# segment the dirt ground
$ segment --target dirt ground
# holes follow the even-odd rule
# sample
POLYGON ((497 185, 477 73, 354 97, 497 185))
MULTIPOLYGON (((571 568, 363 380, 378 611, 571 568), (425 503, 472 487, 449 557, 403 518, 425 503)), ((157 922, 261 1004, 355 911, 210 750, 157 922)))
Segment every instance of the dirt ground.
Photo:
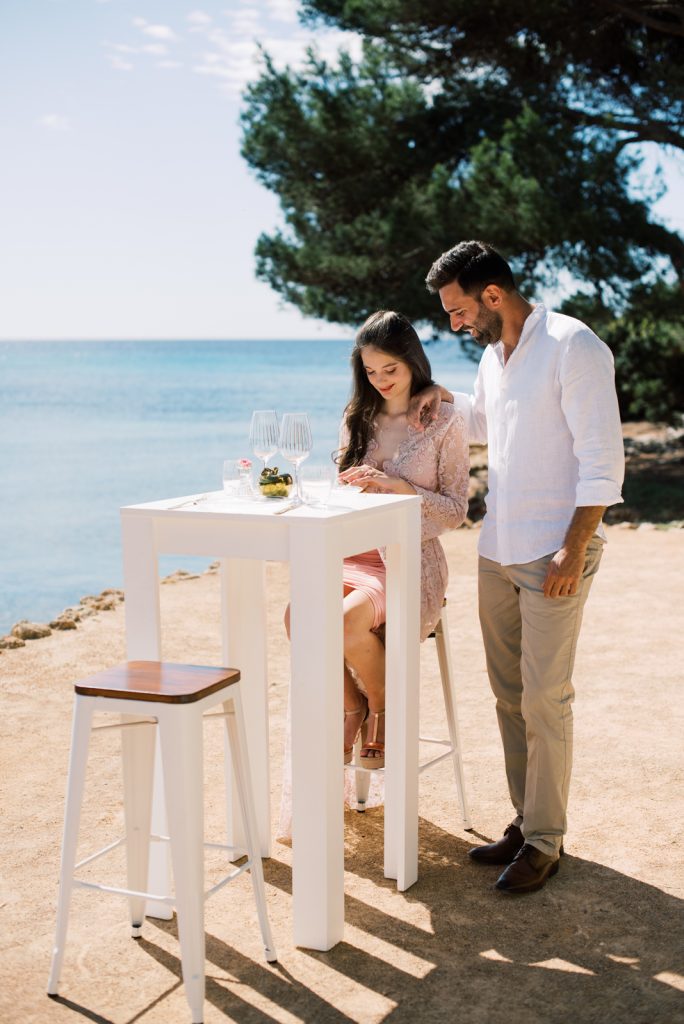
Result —
MULTIPOLYGON (((421 780, 420 880, 402 895, 382 873, 383 810, 346 813, 346 928, 344 941, 328 953, 310 952, 291 943, 290 847, 276 842, 274 856, 264 863, 269 910, 280 962, 265 964, 248 879, 243 876, 207 903, 207 993, 205 1022, 359 1024, 426 1024, 463 1019, 472 1024, 591 1024, 673 1024, 684 1019, 682 804, 682 579, 684 534, 681 530, 612 528, 600 573, 590 597, 576 663, 575 760, 566 851, 559 873, 540 893, 508 898, 492 888, 498 869, 474 865, 466 855, 471 844, 498 836, 511 817, 493 702, 488 686, 476 615, 476 530, 463 529, 444 538, 451 572, 449 603, 451 638, 460 697, 459 714, 474 833, 462 830, 450 767, 445 762, 421 780)), ((53 932, 73 681, 124 659, 123 607, 89 618, 77 628, 0 654, 0 691, 2 695, 2 852, 0 962, 0 1021, 76 1024, 84 1020, 107 1024, 183 1024, 190 1019, 181 985, 176 923, 147 920, 140 942, 130 939, 125 901, 82 891, 74 895, 60 998, 45 997, 53 932)), ((220 664, 218 578, 206 576, 162 587, 165 659, 220 664)), ((93 737, 80 849, 84 855, 119 837, 121 828, 121 790, 116 733, 93 737)), ((288 597, 286 568, 269 565, 271 664, 270 692, 274 821, 277 808, 288 680, 288 650, 280 619, 288 597)), ((221 736, 215 723, 207 723, 207 838, 222 841, 221 736)), ((422 717, 433 736, 443 716, 434 644, 427 640, 422 649, 422 717)), ((100 880, 123 882, 118 852, 97 865, 100 880)), ((223 873, 212 858, 206 863, 209 878, 223 873)))

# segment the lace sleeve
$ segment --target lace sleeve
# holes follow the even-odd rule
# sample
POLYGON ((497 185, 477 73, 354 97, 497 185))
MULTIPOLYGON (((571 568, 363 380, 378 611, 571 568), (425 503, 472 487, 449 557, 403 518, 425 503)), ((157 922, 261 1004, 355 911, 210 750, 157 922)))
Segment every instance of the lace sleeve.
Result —
POLYGON ((446 531, 460 526, 466 518, 468 506, 468 492, 470 465, 467 427, 462 414, 453 411, 442 437, 438 455, 438 491, 433 491, 413 484, 416 491, 422 498, 422 540, 426 541, 446 531))

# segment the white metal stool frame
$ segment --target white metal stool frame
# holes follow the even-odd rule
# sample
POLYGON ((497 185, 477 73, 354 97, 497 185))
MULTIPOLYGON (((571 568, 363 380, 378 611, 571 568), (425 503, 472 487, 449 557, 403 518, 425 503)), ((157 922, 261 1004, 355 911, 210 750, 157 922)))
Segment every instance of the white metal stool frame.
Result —
MULTIPOLYGON (((449 735, 449 740, 419 736, 419 742, 446 747, 444 751, 419 764, 418 775, 450 757, 453 763, 458 800, 464 829, 468 830, 473 827, 466 792, 457 711, 457 703, 451 654, 446 606, 446 598, 439 618, 430 637, 435 638, 449 735)), ((353 763, 345 766, 347 770, 355 771, 356 778, 357 810, 364 812, 372 774, 386 771, 386 769, 369 769, 353 763)), ((360 736, 355 745, 354 757, 357 762, 362 744, 360 736)))
POLYGON ((232 681, 204 697, 182 703, 76 694, 68 778, 56 929, 47 994, 57 995, 65 947, 72 888, 92 889, 128 897, 133 938, 140 936, 148 898, 176 906, 181 953, 182 975, 193 1024, 202 1024, 205 990, 205 956, 204 901, 249 868, 267 962, 277 960, 267 913, 262 863, 259 850, 239 684, 232 669, 232 681), (204 892, 204 846, 232 851, 233 847, 204 842, 203 773, 203 718, 224 717, 249 858, 204 892), (76 864, 76 854, 91 730, 122 728, 125 836, 76 864), (121 845, 126 844, 128 889, 75 879, 74 872, 121 845), (176 897, 146 893, 150 840, 170 842, 176 897), (154 723, 158 726, 170 836, 150 834, 155 736, 154 723), (91 728, 94 712, 117 713, 124 717, 120 724, 91 728), (223 706, 222 713, 205 716, 204 711, 220 702, 223 706), (148 708, 152 718, 140 719, 148 708))

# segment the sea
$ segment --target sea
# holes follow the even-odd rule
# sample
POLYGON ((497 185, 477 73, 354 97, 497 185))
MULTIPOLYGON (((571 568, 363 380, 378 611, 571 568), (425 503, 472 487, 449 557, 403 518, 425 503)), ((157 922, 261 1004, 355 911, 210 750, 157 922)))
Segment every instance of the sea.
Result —
MULTIPOLYGON (((313 461, 328 461, 336 448, 339 422, 349 394, 351 341, 274 341, 0 342, 0 636, 21 618, 45 623, 85 595, 122 585, 119 509, 125 505, 220 489, 223 459, 253 457, 247 441, 252 410, 307 411, 314 438, 313 461)), ((471 390, 477 365, 464 355, 456 339, 444 340, 427 344, 434 378, 452 389, 471 390)), ((161 577, 179 567, 200 572, 209 560, 169 555, 159 560, 161 577)))

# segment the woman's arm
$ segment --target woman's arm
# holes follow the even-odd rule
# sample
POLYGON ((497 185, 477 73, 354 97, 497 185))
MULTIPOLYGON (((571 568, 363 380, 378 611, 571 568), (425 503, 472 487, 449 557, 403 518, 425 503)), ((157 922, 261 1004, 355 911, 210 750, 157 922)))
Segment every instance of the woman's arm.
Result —
POLYGON ((414 491, 422 497, 422 541, 428 540, 446 531, 460 526, 465 520, 468 509, 468 492, 470 469, 468 434, 463 415, 454 411, 447 426, 439 448, 437 469, 438 489, 434 491, 413 484, 414 491))

